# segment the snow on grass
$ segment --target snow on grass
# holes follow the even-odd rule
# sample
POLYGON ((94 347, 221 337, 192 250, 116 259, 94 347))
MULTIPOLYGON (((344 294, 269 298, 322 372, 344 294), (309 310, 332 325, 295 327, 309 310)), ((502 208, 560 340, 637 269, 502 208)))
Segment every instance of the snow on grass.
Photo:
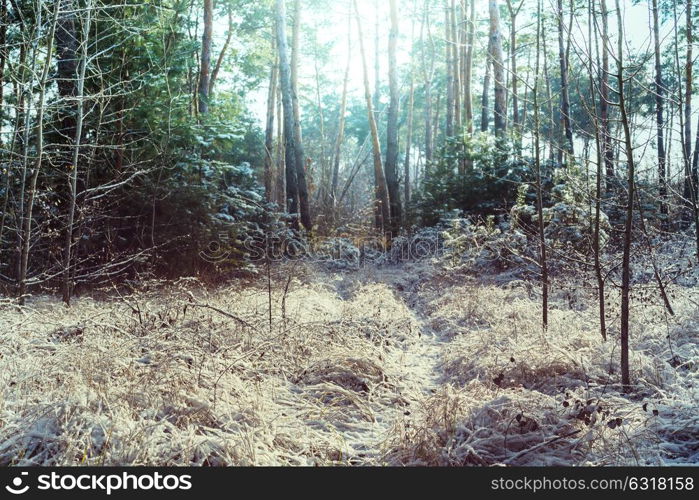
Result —
POLYGON ((397 426, 392 459, 404 464, 443 465, 657 465, 697 463, 699 450, 699 422, 696 409, 699 398, 697 379, 699 310, 696 306, 696 289, 672 286, 675 316, 668 316, 658 301, 639 300, 634 310, 630 355, 634 392, 625 395, 620 385, 618 343, 615 324, 617 296, 609 296, 610 339, 602 342, 594 297, 588 297, 581 307, 570 308, 555 297, 565 295, 554 290, 547 331, 541 327, 541 308, 536 290, 516 283, 505 286, 483 285, 464 275, 460 281, 450 273, 437 275, 424 287, 423 306, 428 322, 450 340, 442 353, 443 390, 423 403, 423 408, 413 421, 397 426))
POLYGON ((108 301, 80 297, 70 309, 53 299, 37 296, 20 308, 5 300, 0 307, 0 465, 403 465, 562 465, 679 464, 699 462, 699 419, 697 412, 699 365, 697 288, 670 285, 675 317, 664 313, 652 284, 636 287, 632 324, 631 357, 634 392, 626 395, 619 386, 617 295, 608 295, 609 341, 603 342, 598 330, 594 293, 561 281, 552 290, 549 329, 541 331, 539 292, 532 283, 470 277, 423 261, 333 274, 312 266, 284 265, 274 269, 271 326, 265 283, 207 289, 194 280, 144 287, 131 293, 110 291, 108 301))

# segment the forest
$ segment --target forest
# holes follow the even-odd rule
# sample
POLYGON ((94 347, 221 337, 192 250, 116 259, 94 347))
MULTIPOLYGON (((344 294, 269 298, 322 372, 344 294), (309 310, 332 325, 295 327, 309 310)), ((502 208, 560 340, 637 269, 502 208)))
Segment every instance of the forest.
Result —
POLYGON ((292 465, 427 466, 655 466, 699 464, 699 91, 696 80, 699 2, 688 0, 0 0, 0 466, 175 466, 292 465))

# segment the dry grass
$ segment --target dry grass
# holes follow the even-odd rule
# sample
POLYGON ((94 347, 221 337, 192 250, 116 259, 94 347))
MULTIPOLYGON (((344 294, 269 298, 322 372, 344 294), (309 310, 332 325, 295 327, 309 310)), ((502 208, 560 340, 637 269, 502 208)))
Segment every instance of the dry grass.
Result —
MULTIPOLYGON (((109 300, 78 299, 70 310, 52 298, 36 297, 21 309, 4 300, 0 310, 0 465, 267 465, 392 464, 459 465, 669 464, 699 462, 698 421, 696 409, 699 353, 696 343, 699 311, 695 289, 673 286, 676 316, 669 319, 653 301, 637 301, 634 310, 632 357, 635 397, 619 391, 616 332, 606 344, 598 336, 593 298, 581 292, 571 309, 569 292, 554 289, 549 330, 541 332, 537 291, 524 282, 485 286, 470 278, 424 265, 404 264, 398 267, 362 269, 348 274, 331 274, 312 267, 283 266, 275 270, 272 321, 269 325, 267 289, 261 284, 207 290, 193 280, 143 288, 127 295, 112 292, 109 300), (610 427, 607 422, 621 418, 622 425, 610 427)), ((618 311, 610 308, 612 328, 618 311)))

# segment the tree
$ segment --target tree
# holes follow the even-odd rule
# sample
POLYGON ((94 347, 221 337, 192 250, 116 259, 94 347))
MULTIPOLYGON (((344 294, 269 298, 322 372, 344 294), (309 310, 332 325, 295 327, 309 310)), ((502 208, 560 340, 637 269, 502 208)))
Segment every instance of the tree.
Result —
POLYGON ((507 0, 507 5, 510 16, 510 70, 512 82, 512 127, 515 134, 520 134, 519 128, 520 122, 518 84, 517 57, 517 47, 516 24, 517 16, 524 4, 524 0, 520 0, 519 4, 515 5, 512 0, 507 0))
MULTIPOLYGON (((285 169, 286 191, 286 207, 290 214, 298 214, 298 205, 299 193, 297 181, 297 163, 298 159, 296 137, 294 130, 294 123, 295 115, 292 102, 292 85, 290 63, 287 45, 285 0, 276 0, 276 13, 277 47, 279 58, 280 84, 282 97, 285 169)), ((298 219, 294 220, 294 225, 298 228, 298 219)))
POLYGON ((492 61, 493 68, 494 90, 494 127, 496 136, 503 136, 506 130, 506 83, 505 79, 502 46, 502 38, 500 26, 500 18, 497 0, 489 0, 490 28, 490 32, 489 54, 492 61))
POLYGON ((609 106, 609 64, 610 46, 608 28, 608 14, 606 0, 600 0, 602 27, 602 67, 600 73, 600 117, 602 132, 602 144, 605 163, 606 190, 608 193, 612 190, 614 175, 614 158, 612 144, 612 138, 610 129, 609 106))
POLYGON ((213 0, 203 0, 204 12, 203 16, 204 26, 204 30, 202 36, 202 40, 198 89, 198 111, 201 115, 208 113, 210 80, 212 43, 213 27, 213 0))
POLYGON ((277 90, 277 77, 279 72, 278 63, 278 57, 275 57, 275 62, 272 66, 270 73, 268 94, 267 101, 267 108, 265 134, 265 152, 264 175, 265 193, 267 201, 270 202, 274 200, 273 185, 273 166, 274 162, 273 155, 274 131, 275 114, 277 90))
POLYGON ((664 101, 665 89, 663 81, 660 47, 660 35, 658 13, 658 0, 652 0, 651 7, 651 11, 653 22, 654 60, 655 78, 654 83, 656 111, 656 145, 658 165, 659 202, 663 228, 667 230, 668 226, 668 220, 666 163, 667 156, 665 150, 664 125, 664 101))
POLYGON ((295 146, 294 150, 296 157, 295 165, 301 224, 308 230, 312 229, 312 222, 310 212, 308 192, 305 169, 306 165, 306 159, 303 148, 298 92, 298 67, 300 36, 301 14, 300 0, 294 0, 294 17, 292 33, 292 50, 290 74, 291 82, 291 95, 293 115, 293 130, 295 146))
MULTIPOLYGON (((33 210, 37 192, 37 183, 44 158, 44 126, 45 100, 48 79, 52 63, 54 38, 57 28, 59 15, 66 4, 62 1, 55 3, 53 17, 49 25, 49 32, 43 69, 38 83, 39 87, 39 94, 36 112, 36 154, 31 175, 22 227, 18 278, 19 290, 19 303, 23 305, 27 291, 27 275, 32 237, 33 210)), ((40 14, 36 25, 41 26, 41 19, 40 14)))
POLYGON ((629 347, 629 334, 631 274, 630 261, 633 224, 633 212, 635 184, 635 161, 626 102, 625 89, 623 52, 624 36, 624 29, 619 0, 615 0, 617 13, 617 23, 618 29, 616 62, 617 60, 617 90, 619 107, 624 136, 624 146, 627 162, 627 193, 623 248, 621 296, 621 366, 622 384, 625 390, 630 390, 629 347))
POLYGON ((375 206, 375 227, 384 234, 388 229, 388 225, 391 219, 390 214, 390 208, 387 191, 386 182, 381 155, 381 150, 377 126, 374 113, 367 64, 362 28, 357 1, 353 0, 359 40, 360 52, 363 69, 365 96, 366 105, 372 143, 374 174, 375 206))
POLYGON ((563 12, 562 0, 557 0, 557 14, 558 40, 560 75, 561 89, 561 99, 560 106, 561 122, 565 136, 565 141, 564 150, 568 156, 567 161, 571 160, 574 154, 574 150, 572 128, 570 114, 570 104, 568 76, 568 58, 567 51, 564 44, 564 35, 563 12))
POLYGON ((534 143, 536 176, 537 198, 538 231, 540 251, 539 260, 539 265, 541 270, 542 296, 542 327, 545 332, 548 327, 548 266, 546 248, 543 206, 543 184, 541 170, 540 147, 540 111, 538 97, 540 60, 541 22, 541 0, 537 1, 537 23, 535 76, 533 92, 534 120, 534 143))
POLYGON ((80 150, 83 130, 84 110, 84 92, 88 50, 88 40, 92 19, 92 1, 88 0, 85 12, 85 18, 82 22, 82 35, 81 39, 79 65, 76 77, 76 116, 75 135, 73 139, 73 148, 70 174, 69 179, 69 202, 63 260, 62 300, 69 305, 72 291, 71 275, 72 265, 75 215, 77 200, 77 188, 80 150))
POLYGON ((387 141, 385 173, 390 209, 391 222, 390 226, 393 233, 397 234, 400 228, 401 220, 401 204, 398 177, 398 114, 399 100, 398 79, 396 57, 396 48, 398 33, 398 16, 396 4, 396 0, 389 0, 391 27, 389 37, 389 49, 388 53, 389 63, 389 88, 390 98, 387 123, 387 141))
POLYGON ((337 201, 337 192, 339 181, 339 174, 341 155, 341 149, 344 138, 345 129, 348 87, 352 53, 351 46, 351 17, 352 7, 350 3, 348 14, 347 60, 343 82, 343 87, 340 108, 338 118, 338 129, 335 143, 331 187, 331 197, 334 211, 337 201))

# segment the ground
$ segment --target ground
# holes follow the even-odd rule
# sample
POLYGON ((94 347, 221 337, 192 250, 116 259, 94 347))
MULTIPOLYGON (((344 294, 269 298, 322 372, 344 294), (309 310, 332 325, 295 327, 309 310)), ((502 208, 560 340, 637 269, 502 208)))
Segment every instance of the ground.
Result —
POLYGON ((656 300, 636 300, 633 314, 631 356, 634 392, 625 394, 619 384, 616 296, 609 296, 610 339, 604 343, 598 331, 593 290, 561 285, 553 288, 549 328, 543 331, 538 287, 505 274, 477 275, 430 260, 333 272, 320 266, 295 263, 276 266, 272 273, 270 298, 266 277, 209 290, 192 278, 168 284, 143 283, 130 292, 115 287, 103 298, 80 297, 69 309, 53 298, 35 296, 21 309, 6 300, 0 306, 0 465, 629 465, 667 465, 699 462, 699 416, 696 410, 699 350, 696 344, 699 315, 696 287, 671 286, 675 316, 669 316, 656 300))

